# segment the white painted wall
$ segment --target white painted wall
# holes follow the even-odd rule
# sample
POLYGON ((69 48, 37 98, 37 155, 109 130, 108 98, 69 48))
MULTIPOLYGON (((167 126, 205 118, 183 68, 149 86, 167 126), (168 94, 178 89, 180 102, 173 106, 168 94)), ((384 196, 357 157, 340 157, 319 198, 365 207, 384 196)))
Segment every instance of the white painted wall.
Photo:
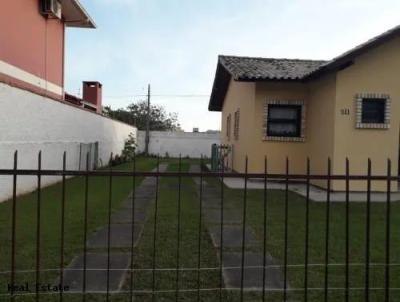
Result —
MULTIPOLYGON (((149 153, 156 155, 165 156, 167 152, 170 157, 179 157, 180 153, 183 157, 188 156, 192 158, 200 158, 201 155, 211 157, 211 148, 212 144, 220 144, 220 133, 199 133, 179 132, 157 131, 151 131, 150 136, 149 153)), ((138 148, 139 152, 143 152, 145 148, 145 131, 138 131, 138 148)))
MULTIPOLYGON (((99 142, 99 158, 100 164, 107 164, 111 153, 120 154, 123 148, 125 140, 130 133, 137 135, 136 128, 120 122, 89 112, 19 89, 0 83, 0 168, 9 169, 13 167, 13 152, 18 149, 18 168, 25 169, 37 168, 37 160, 38 152, 42 150, 42 169, 61 169, 63 152, 67 150, 67 169, 79 169, 80 143, 92 143, 99 142)), ((12 190, 12 178, 7 176, 0 176, 0 201, 3 201, 11 196, 12 190)), ((36 177, 22 177, 18 178, 18 194, 29 192, 35 189, 36 183, 36 177)), ((60 177, 46 177, 42 180, 43 186, 59 181, 60 177)))

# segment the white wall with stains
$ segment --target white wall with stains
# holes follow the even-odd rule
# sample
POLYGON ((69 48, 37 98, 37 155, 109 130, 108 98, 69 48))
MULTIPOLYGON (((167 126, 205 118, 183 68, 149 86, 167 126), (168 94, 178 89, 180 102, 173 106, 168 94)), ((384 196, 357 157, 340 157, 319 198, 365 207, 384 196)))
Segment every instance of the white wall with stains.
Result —
MULTIPOLYGON (((130 133, 137 135, 136 128, 120 122, 44 97, 4 84, 0 82, 0 169, 11 169, 13 165, 14 150, 18 150, 18 169, 37 169, 37 154, 42 150, 42 169, 61 169, 63 153, 67 151, 67 169, 79 169, 81 144, 90 144, 98 142, 99 165, 107 164, 111 153, 120 154, 123 148, 125 141, 130 133)), ((17 190, 18 194, 26 193, 35 190, 37 177, 19 176, 17 190)), ((8 176, 0 176, 0 201, 4 201, 12 195, 12 178, 8 176)), ((46 185, 59 181, 60 177, 44 177, 42 183, 46 185)))
MULTIPOLYGON (((179 157, 180 154, 183 157, 199 158, 202 156, 211 157, 211 148, 212 144, 220 144, 220 133, 182 132, 160 131, 151 131, 150 136, 149 153, 155 155, 174 157, 179 157)), ((143 152, 145 149, 145 131, 138 131, 138 148, 139 152, 143 152)))

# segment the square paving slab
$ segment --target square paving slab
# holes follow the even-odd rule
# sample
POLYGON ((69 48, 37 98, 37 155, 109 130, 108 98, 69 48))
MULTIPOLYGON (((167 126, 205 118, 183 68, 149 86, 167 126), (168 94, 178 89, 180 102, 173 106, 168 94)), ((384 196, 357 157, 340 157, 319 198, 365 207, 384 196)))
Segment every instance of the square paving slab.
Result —
POLYGON ((196 172, 196 173, 201 171, 200 165, 198 164, 191 164, 189 170, 189 172, 194 173, 192 172, 196 172))
MULTIPOLYGON (((130 248, 132 244, 132 224, 111 224, 110 227, 110 244, 111 248, 130 248)), ((95 233, 90 237, 87 243, 89 248, 108 248, 108 226, 104 226, 95 233)), ((134 245, 136 245, 142 233, 143 229, 143 225, 134 225, 134 245)))
POLYGON ((147 186, 155 186, 156 184, 156 177, 146 177, 142 182, 140 188, 146 187, 147 186))
MULTIPOLYGON (((150 199, 154 197, 156 192, 155 189, 155 187, 151 187, 151 188, 136 191, 135 194, 135 198, 146 198, 150 199)), ((132 196, 130 196, 130 199, 132 199, 132 196)))
MULTIPOLYGON (((212 197, 211 198, 209 197, 203 196, 202 200, 203 206, 204 208, 215 209, 220 209, 221 207, 221 200, 220 198, 212 197)), ((232 209, 233 207, 228 201, 224 200, 223 205, 225 210, 226 209, 232 209)))
MULTIPOLYGON (((135 209, 145 209, 149 206, 153 199, 146 197, 147 198, 140 197, 142 198, 135 198, 134 202, 135 206, 135 209)), ((122 205, 122 208, 128 209, 133 207, 133 202, 131 199, 127 199, 122 205)))
MULTIPOLYGON (((244 282, 243 284, 244 288, 261 289, 263 288, 263 256, 261 253, 245 252, 244 273, 244 282), (259 268, 246 268, 246 266, 253 266, 259 268)), ((241 288, 241 270, 242 254, 238 252, 225 252, 223 255, 223 274, 226 288, 241 288)), ((267 267, 265 270, 265 289, 282 289, 284 285, 283 276, 279 267, 267 267)), ((276 265, 271 256, 267 253, 266 258, 266 266, 276 265)))
MULTIPOLYGON (((240 226, 223 226, 223 247, 230 248, 242 248, 242 240, 243 234, 242 236, 243 228, 240 226)), ((220 236, 221 232, 219 226, 213 226, 209 227, 209 231, 214 247, 221 248, 221 240, 220 236)), ((253 232, 250 228, 246 227, 245 230, 245 247, 251 247, 257 245, 257 241, 253 232)))
MULTIPOLYGON (((233 210, 229 209, 225 210, 224 208, 223 215, 223 220, 224 224, 241 224, 242 222, 242 218, 240 212, 238 211, 233 210)), ((205 209, 203 210, 205 218, 207 222, 212 223, 221 224, 221 210, 219 209, 205 209)))
POLYGON ((195 184, 199 186, 201 183, 200 178, 198 177, 193 177, 193 180, 195 184))
MULTIPOLYGON (((108 257, 107 253, 96 254, 88 253, 86 260, 86 292, 107 292, 107 269, 108 257)), ((109 283, 109 290, 114 292, 121 290, 127 269, 129 269, 131 256, 130 254, 114 253, 110 253, 110 260, 109 283)), ((84 259, 83 255, 78 255, 72 262, 64 272, 64 285, 69 287, 69 292, 82 292, 83 288, 83 266, 84 259)), ((58 279, 56 283, 60 283, 58 279)))
MULTIPOLYGON (((150 199, 154 198, 156 194, 155 195, 155 191, 151 192, 140 192, 135 194, 135 199, 150 199)), ((132 200, 132 196, 131 198, 128 199, 131 200, 132 200)))
POLYGON ((147 221, 147 216, 146 212, 135 209, 134 219, 132 219, 132 209, 122 209, 117 212, 113 213, 111 219, 111 223, 114 224, 131 224, 133 223, 138 224, 142 224, 147 221))
MULTIPOLYGON (((179 193, 179 185, 177 184, 162 184, 164 185, 160 185, 160 189, 168 190, 173 191, 177 194, 179 193)), ((186 191, 184 192, 189 192, 193 191, 192 188, 189 188, 183 184, 182 183, 180 188, 181 192, 186 191)))
POLYGON ((218 198, 220 198, 221 194, 221 191, 216 189, 210 189, 209 187, 205 186, 203 189, 203 196, 213 197, 218 198))

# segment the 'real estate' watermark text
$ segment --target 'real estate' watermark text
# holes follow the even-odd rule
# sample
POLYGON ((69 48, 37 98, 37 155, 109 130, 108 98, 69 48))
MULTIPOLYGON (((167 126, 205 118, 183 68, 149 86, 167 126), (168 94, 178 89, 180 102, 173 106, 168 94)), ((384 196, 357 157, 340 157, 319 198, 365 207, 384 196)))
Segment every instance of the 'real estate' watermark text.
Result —
POLYGON ((66 292, 70 290, 70 287, 65 285, 57 284, 36 284, 23 283, 19 284, 9 284, 7 285, 9 293, 13 292, 14 293, 24 293, 43 292, 66 292))

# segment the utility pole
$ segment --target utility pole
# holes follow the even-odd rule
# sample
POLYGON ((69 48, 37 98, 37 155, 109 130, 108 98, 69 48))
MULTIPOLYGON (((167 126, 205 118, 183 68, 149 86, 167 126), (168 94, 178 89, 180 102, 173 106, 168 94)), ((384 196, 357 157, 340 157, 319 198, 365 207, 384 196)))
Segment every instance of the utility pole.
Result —
POLYGON ((147 111, 146 128, 145 147, 145 154, 148 155, 149 155, 149 151, 150 133, 150 99, 151 91, 150 84, 148 84, 147 104, 147 111))

